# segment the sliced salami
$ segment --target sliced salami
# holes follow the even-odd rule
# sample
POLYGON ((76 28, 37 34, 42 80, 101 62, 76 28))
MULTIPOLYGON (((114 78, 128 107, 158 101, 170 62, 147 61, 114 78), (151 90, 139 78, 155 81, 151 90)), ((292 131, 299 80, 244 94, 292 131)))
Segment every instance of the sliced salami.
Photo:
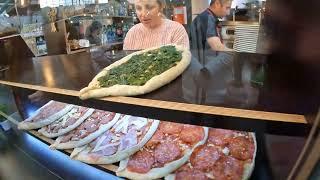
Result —
POLYGON ((155 161, 153 155, 149 152, 145 150, 140 150, 142 151, 139 151, 133 155, 128 163, 128 170, 139 173, 146 173, 151 170, 152 167, 155 161))
POLYGON ((139 158, 141 151, 120 162, 119 168, 116 175, 132 179, 156 179, 161 178, 165 176, 171 172, 176 170, 188 160, 194 149, 199 146, 204 144, 207 138, 208 132, 208 128, 202 127, 198 127, 174 123, 165 122, 161 122, 158 130, 157 131, 147 144, 143 147, 142 152, 148 154, 149 163, 153 162, 150 169, 150 164, 145 165, 145 158, 139 158), (187 140, 190 135, 186 132, 183 132, 184 128, 187 132, 189 129, 191 134, 196 135, 196 138, 192 138, 192 140, 187 140), (184 137, 183 141, 181 137, 182 132, 184 137), (200 131, 195 133, 195 130, 200 131), (202 139, 197 138, 202 136, 202 139), (199 139, 198 141, 195 139, 199 139))
POLYGON ((180 168, 173 174, 166 176, 166 180, 197 179, 228 179, 237 180, 248 179, 253 171, 254 165, 254 161, 256 150, 255 135, 251 133, 210 128, 209 132, 209 136, 207 142, 203 145, 197 148, 192 154, 188 162, 180 168))
POLYGON ((204 136, 204 132, 202 131, 202 127, 190 125, 184 125, 184 126, 179 136, 181 140, 189 144, 193 144, 192 145, 202 140, 204 136))

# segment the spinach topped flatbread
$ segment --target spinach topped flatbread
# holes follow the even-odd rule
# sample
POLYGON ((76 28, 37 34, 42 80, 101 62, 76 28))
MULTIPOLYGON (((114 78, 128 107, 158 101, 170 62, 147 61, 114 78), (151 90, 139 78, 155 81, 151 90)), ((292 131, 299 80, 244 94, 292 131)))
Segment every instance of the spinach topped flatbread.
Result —
POLYGON ((99 78, 98 79, 101 87, 108 87, 119 84, 122 85, 128 85, 141 86, 145 84, 149 80, 153 77, 158 75, 175 66, 182 58, 182 54, 173 46, 165 46, 158 49, 152 50, 142 54, 138 54, 133 56, 125 63, 121 65, 110 70, 106 75, 99 78))
POLYGON ((143 94, 150 92, 170 82, 179 76, 189 65, 191 57, 189 50, 180 46, 172 45, 165 46, 147 49, 133 53, 114 63, 102 70, 92 81, 88 86, 80 91, 80 98, 83 99, 108 96, 131 96, 143 94))

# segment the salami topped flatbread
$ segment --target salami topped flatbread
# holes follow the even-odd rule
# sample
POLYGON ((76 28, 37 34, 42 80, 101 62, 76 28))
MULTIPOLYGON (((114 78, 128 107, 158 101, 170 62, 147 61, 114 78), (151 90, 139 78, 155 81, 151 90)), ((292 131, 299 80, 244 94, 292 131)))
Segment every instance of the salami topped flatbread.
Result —
POLYGON ((50 124, 58 119, 64 115, 69 111, 72 109, 73 105, 63 103, 55 101, 51 101, 36 111, 34 115, 19 123, 18 125, 18 129, 23 129, 28 130, 33 129, 37 129, 50 124))
POLYGON ((91 116, 89 117, 75 129, 64 135, 57 138, 55 142, 50 147, 50 148, 59 149, 70 149, 86 145, 102 134, 113 126, 118 120, 120 116, 121 115, 117 113, 98 110, 95 110, 91 116))
POLYGON ((70 111, 60 118, 47 126, 41 128, 38 132, 45 136, 49 138, 54 138, 62 135, 65 134, 79 126, 82 122, 90 116, 94 111, 94 109, 86 108, 87 107, 74 106, 70 111))
POLYGON ((167 45, 165 46, 152 48, 141 51, 139 51, 129 55, 107 67, 98 74, 87 87, 80 91, 80 98, 83 99, 108 96, 131 96, 144 94, 152 91, 170 82, 179 76, 188 66, 191 59, 191 55, 189 50, 177 45, 167 45))
POLYGON ((71 155, 72 158, 84 162, 92 164, 109 164, 120 161, 125 158, 133 154, 142 148, 148 141, 152 136, 158 127, 159 121, 150 119, 125 115, 109 130, 107 131, 85 147, 76 148, 71 155))
POLYGON ((161 122, 159 127, 157 131, 143 148, 139 151, 133 155, 126 159, 121 161, 119 168, 116 172, 118 176, 124 177, 132 179, 156 179, 161 178, 165 176, 174 171, 187 162, 194 149, 199 146, 204 144, 207 138, 208 134, 208 128, 195 126, 164 122, 161 122))
POLYGON ((209 130, 209 134, 208 139, 205 145, 199 146, 192 154, 188 162, 172 174, 166 177, 166 180, 182 180, 205 179, 207 180, 212 179, 224 179, 241 180, 249 178, 253 170, 256 151, 256 143, 254 134, 252 133, 236 131, 219 129, 213 129, 213 128, 209 130))

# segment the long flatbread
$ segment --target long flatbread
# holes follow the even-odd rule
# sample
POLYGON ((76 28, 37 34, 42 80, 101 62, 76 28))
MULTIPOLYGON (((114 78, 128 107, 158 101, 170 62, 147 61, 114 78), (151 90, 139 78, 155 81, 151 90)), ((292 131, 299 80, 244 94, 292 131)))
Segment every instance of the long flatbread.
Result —
POLYGON ((35 112, 34 115, 19 123, 18 125, 18 129, 23 129, 27 130, 36 129, 43 127, 52 123, 60 118, 72 109, 73 105, 63 103, 50 100, 52 101, 50 101, 35 112))
POLYGON ((160 126, 156 132, 146 145, 139 151, 133 155, 126 159, 121 161, 119 168, 116 173, 118 176, 125 177, 131 179, 156 179, 161 178, 165 176, 174 171, 187 162, 193 151, 197 147, 205 143, 208 135, 208 128, 204 127, 199 127, 195 126, 164 122, 160 122, 160 126))
POLYGON ((50 147, 50 148, 55 149, 70 149, 86 145, 95 139, 113 126, 118 120, 120 116, 120 114, 116 113, 98 110, 95 110, 95 112, 83 122, 80 126, 66 134, 57 138, 55 142, 50 147))
MULTIPOLYGON (((112 86, 108 87, 103 87, 100 85, 99 78, 108 75, 111 70, 127 63, 132 57, 150 52, 151 51, 159 49, 163 47, 167 47, 169 46, 156 47, 147 49, 133 53, 114 63, 104 69, 89 83, 88 87, 84 88, 80 91, 80 99, 96 98, 108 96, 133 96, 138 95, 145 94, 161 87, 164 85, 169 83, 179 76, 187 68, 190 63, 191 59, 191 54, 189 50, 181 46, 175 45, 170 45, 174 48, 181 53, 181 60, 179 61, 173 66, 158 75, 155 75, 144 84, 142 85, 132 85, 116 84, 112 86)), ((136 73, 135 69, 131 68, 140 68, 139 67, 131 67, 130 71, 133 71, 129 74, 136 73)), ((151 61, 162 61, 158 59, 156 59, 162 56, 158 55, 151 61)), ((147 68, 144 72, 148 71, 147 68)))
POLYGON ((113 163, 118 162, 124 159, 138 151, 145 145, 155 132, 159 124, 159 120, 153 120, 145 118, 137 117, 126 115, 121 118, 112 129, 109 130, 92 142, 85 147, 75 148, 71 155, 73 159, 82 161, 83 162, 91 164, 109 164, 113 163))
POLYGON ((86 119, 94 112, 94 109, 90 108, 82 107, 78 106, 74 106, 69 112, 54 122, 46 126, 37 131, 44 136, 50 138, 54 138, 65 134, 71 131, 76 128, 86 119))
POLYGON ((209 132, 208 140, 205 145, 198 147, 193 153, 190 158, 188 162, 180 168, 173 174, 168 175, 165 179, 168 180, 181 180, 204 179, 222 179, 245 180, 249 179, 254 168, 255 159, 257 147, 254 133, 236 131, 219 129, 215 129, 211 128, 209 132))

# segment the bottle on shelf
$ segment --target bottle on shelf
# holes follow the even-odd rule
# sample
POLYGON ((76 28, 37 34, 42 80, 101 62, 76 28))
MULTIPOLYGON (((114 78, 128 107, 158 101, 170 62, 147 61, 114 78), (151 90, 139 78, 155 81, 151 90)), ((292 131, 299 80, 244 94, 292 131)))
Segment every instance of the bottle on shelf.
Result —
POLYGON ((106 31, 107 35, 107 41, 108 43, 112 42, 113 37, 112 34, 112 26, 111 25, 107 25, 107 33, 106 31))
POLYGON ((112 26, 112 31, 111 29, 112 33, 112 42, 115 42, 116 40, 116 27, 114 23, 112 26))
POLYGON ((135 16, 135 12, 133 4, 128 4, 127 8, 128 7, 127 11, 128 15, 129 16, 134 17, 135 16))
POLYGON ((129 29, 129 26, 125 23, 123 26, 123 39, 124 39, 129 29))
POLYGON ((105 25, 104 24, 102 30, 101 35, 102 37, 101 38, 102 44, 106 44, 107 42, 107 29, 105 25))
POLYGON ((115 14, 114 4, 116 3, 113 2, 109 2, 108 4, 107 15, 110 16, 114 16, 115 14))
POLYGON ((119 16, 127 16, 128 15, 127 10, 128 6, 127 8, 127 3, 125 1, 121 1, 119 5, 120 5, 119 10, 119 16))
POLYGON ((114 9, 114 16, 120 16, 120 3, 116 1, 113 3, 114 9))

